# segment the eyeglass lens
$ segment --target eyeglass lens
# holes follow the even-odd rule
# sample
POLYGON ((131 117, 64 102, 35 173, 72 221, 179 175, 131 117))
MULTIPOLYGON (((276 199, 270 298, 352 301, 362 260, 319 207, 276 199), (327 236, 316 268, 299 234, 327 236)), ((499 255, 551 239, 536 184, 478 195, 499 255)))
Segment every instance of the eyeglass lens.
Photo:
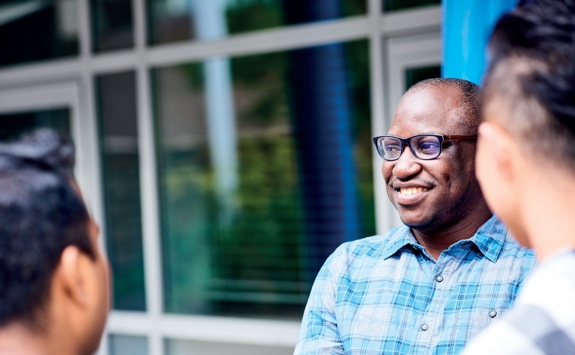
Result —
POLYGON ((387 160, 395 160, 399 158, 403 150, 403 142, 407 141, 412 151, 417 158, 424 159, 433 159, 440 155, 441 149, 441 144, 439 138, 435 136, 418 135, 402 141, 401 139, 393 137, 384 137, 381 141, 381 145, 383 152, 383 158, 387 160))

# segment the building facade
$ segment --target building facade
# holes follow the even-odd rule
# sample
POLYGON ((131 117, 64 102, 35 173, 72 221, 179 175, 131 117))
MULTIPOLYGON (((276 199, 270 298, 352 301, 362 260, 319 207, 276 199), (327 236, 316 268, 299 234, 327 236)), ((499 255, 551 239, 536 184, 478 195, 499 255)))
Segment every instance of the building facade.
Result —
POLYGON ((48 125, 74 138, 78 151, 76 175, 95 218, 102 226, 103 239, 113 270, 113 308, 99 354, 173 355, 178 354, 292 354, 299 328, 299 323, 312 282, 325 259, 340 243, 383 232, 400 222, 387 199, 380 171, 381 161, 372 147, 371 137, 386 133, 395 106, 406 89, 418 80, 441 75, 441 7, 438 0, 53 0, 7 0, 0 2, 0 139, 8 139, 35 127, 48 125))

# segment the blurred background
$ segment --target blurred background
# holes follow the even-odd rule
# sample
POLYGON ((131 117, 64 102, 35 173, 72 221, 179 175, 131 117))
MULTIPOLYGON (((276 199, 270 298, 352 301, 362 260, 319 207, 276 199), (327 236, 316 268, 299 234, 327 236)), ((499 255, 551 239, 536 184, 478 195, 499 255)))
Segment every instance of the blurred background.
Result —
POLYGON ((90 210, 102 226, 102 238, 113 269, 113 308, 100 353, 108 355, 249 354, 292 354, 303 310, 315 275, 327 257, 340 243, 384 232, 399 222, 386 197, 380 170, 381 162, 372 148, 371 136, 385 134, 394 108, 407 87, 422 79, 441 76, 443 9, 438 0, 0 0, 0 139, 9 139, 35 127, 50 126, 75 139, 78 151, 77 177, 87 197, 90 210))

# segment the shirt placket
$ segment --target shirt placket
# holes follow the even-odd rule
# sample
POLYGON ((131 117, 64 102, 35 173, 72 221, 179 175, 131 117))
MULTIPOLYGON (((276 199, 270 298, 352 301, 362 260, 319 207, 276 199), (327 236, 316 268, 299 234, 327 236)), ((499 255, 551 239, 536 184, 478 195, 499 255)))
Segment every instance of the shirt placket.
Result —
POLYGON ((444 252, 433 265, 427 276, 427 281, 432 292, 432 299, 426 313, 423 317, 419 329, 420 333, 421 345, 430 350, 434 348, 440 340, 440 327, 443 322, 443 312, 447 298, 448 300, 449 286, 451 279, 450 266, 452 257, 444 252))

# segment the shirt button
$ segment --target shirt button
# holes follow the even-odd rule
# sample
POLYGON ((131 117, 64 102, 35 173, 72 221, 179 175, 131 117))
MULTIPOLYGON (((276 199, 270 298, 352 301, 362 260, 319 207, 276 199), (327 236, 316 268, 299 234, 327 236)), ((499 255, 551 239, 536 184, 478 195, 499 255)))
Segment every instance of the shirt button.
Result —
POLYGON ((444 279, 445 278, 441 275, 437 275, 435 278, 436 281, 438 282, 442 282, 444 279))
POLYGON ((492 318, 496 317, 497 313, 497 311, 493 310, 492 309, 489 313, 489 316, 492 318))
POLYGON ((429 327, 427 324, 422 324, 421 326, 421 330, 426 331, 430 328, 429 327))

